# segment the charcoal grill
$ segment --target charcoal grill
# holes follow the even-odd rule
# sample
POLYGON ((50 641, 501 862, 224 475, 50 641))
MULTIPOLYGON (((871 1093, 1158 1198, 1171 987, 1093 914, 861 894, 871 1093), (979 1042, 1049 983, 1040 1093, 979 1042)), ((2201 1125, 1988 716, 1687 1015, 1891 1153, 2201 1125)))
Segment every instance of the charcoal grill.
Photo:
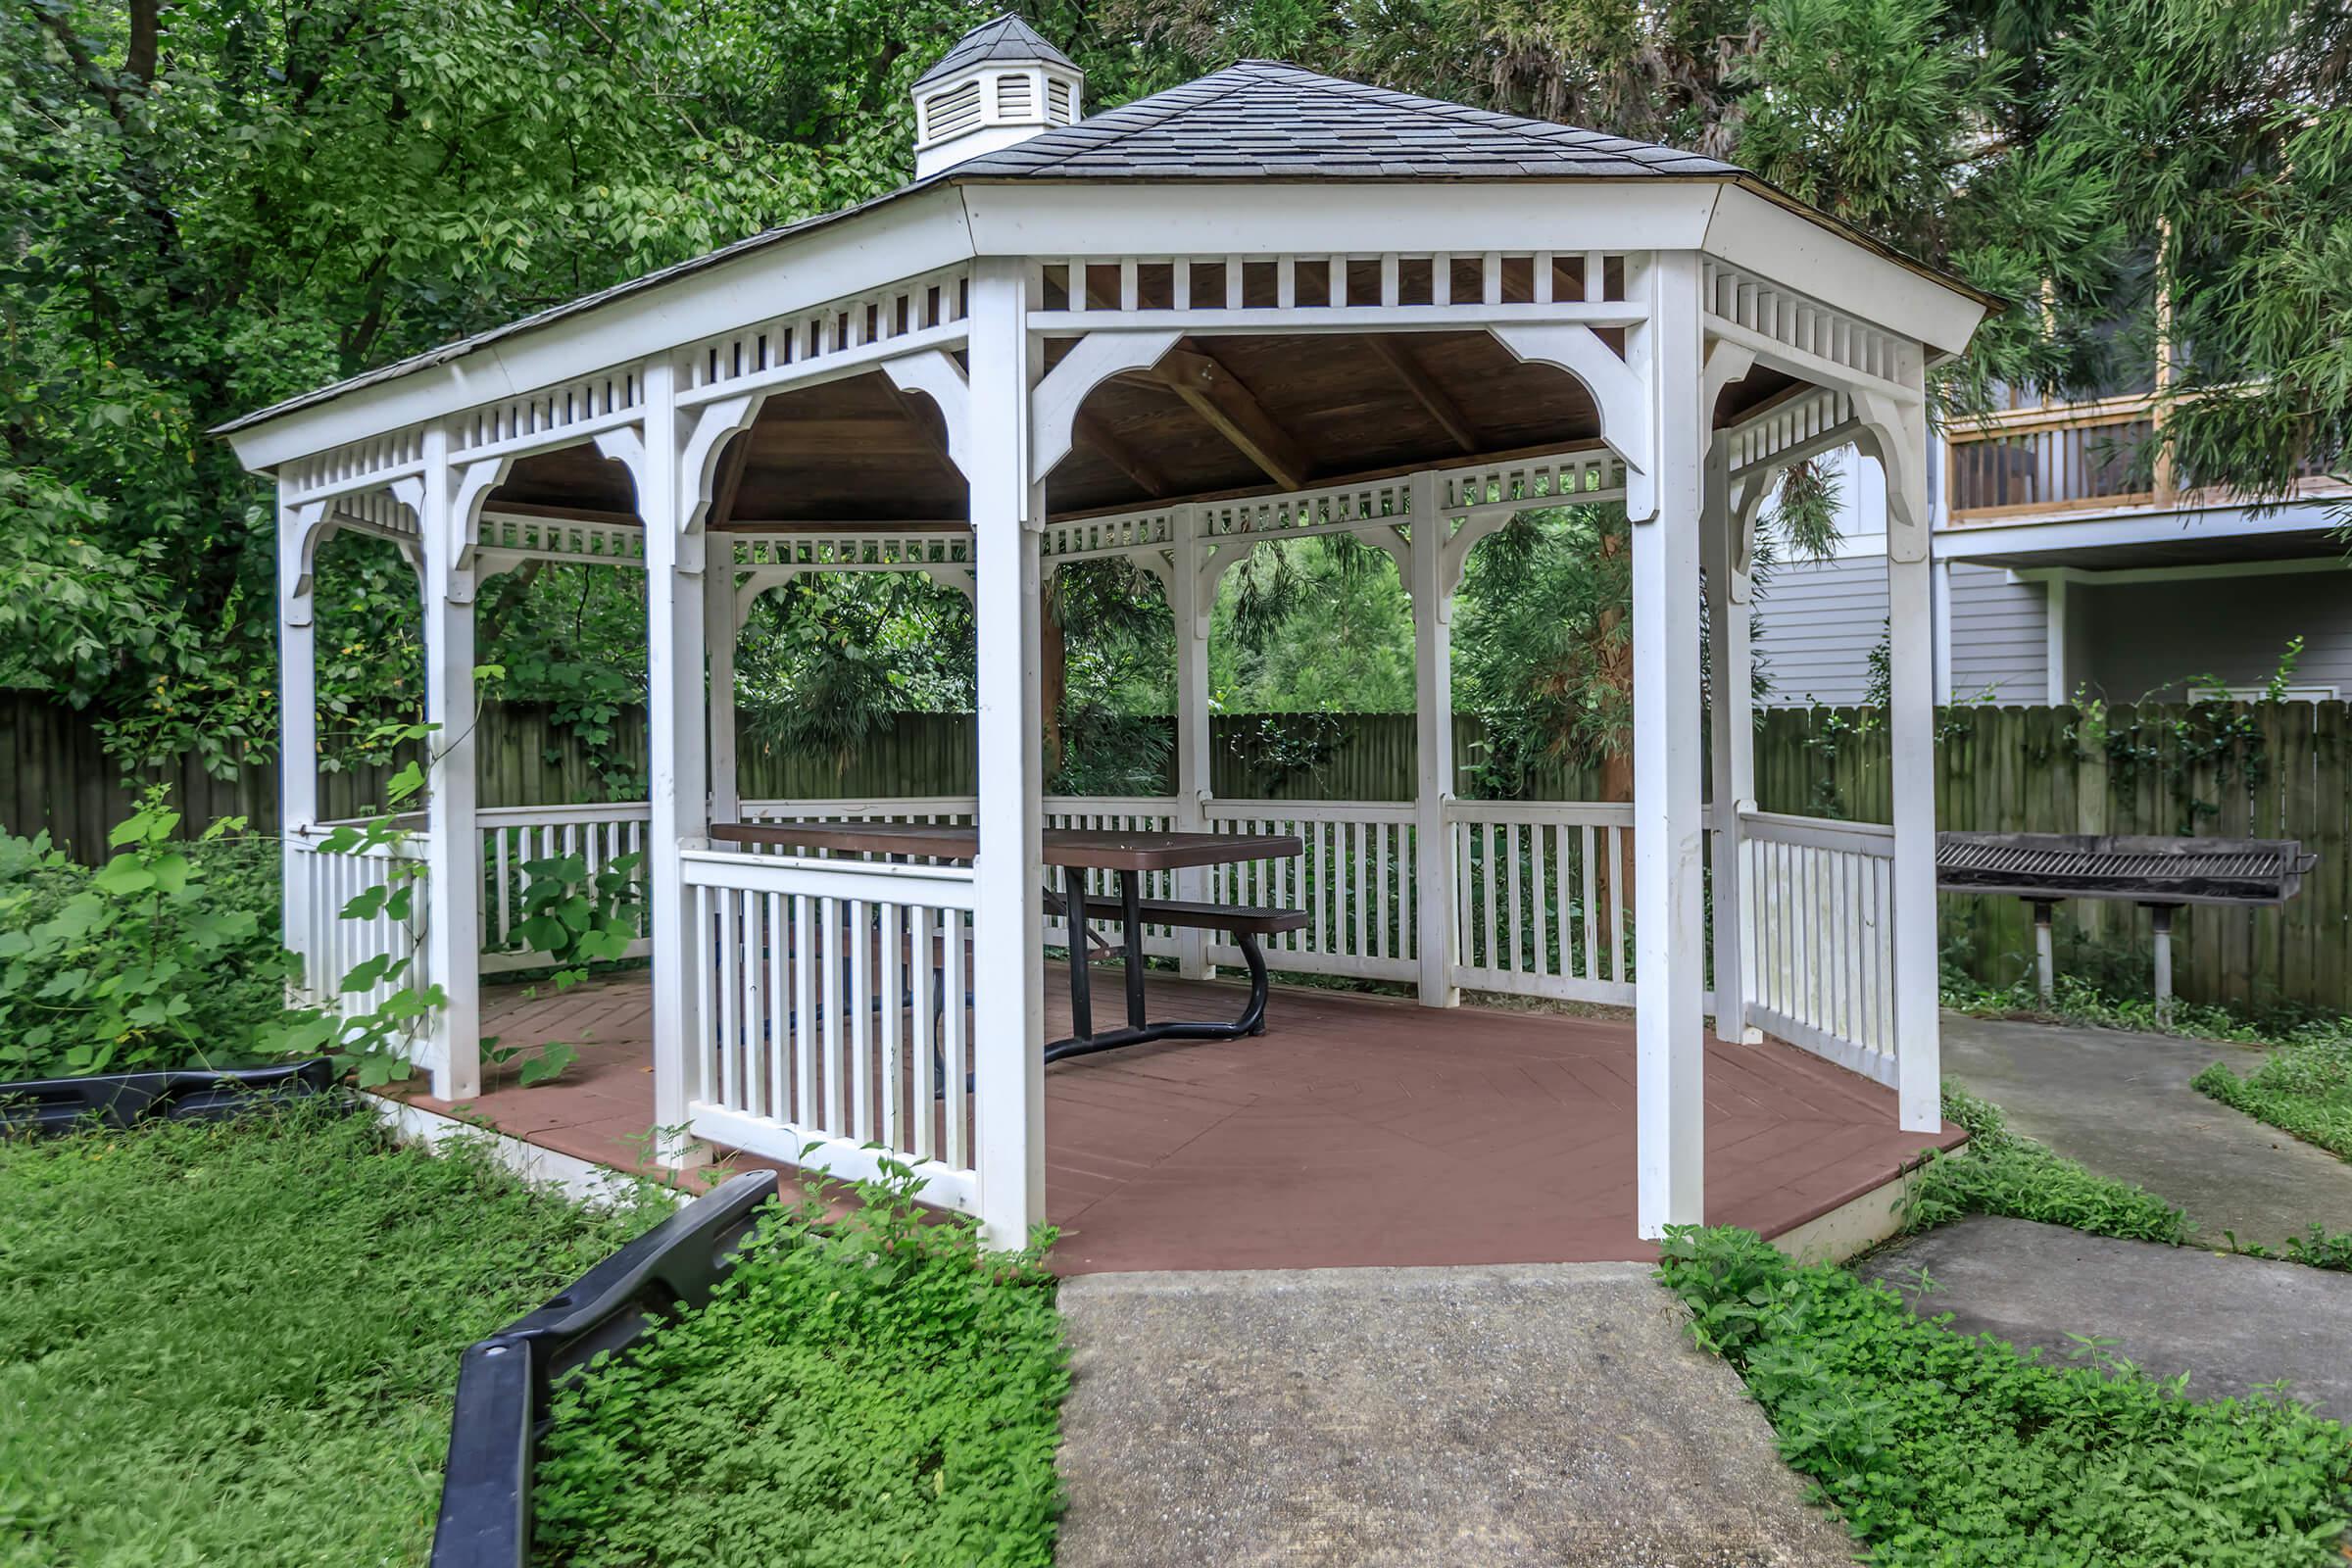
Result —
POLYGON ((2275 906, 2294 897, 2318 858, 2295 841, 2077 834, 1945 832, 1937 836, 1937 883, 1940 891, 2014 895, 2034 905, 2038 988, 2045 1004, 2052 999, 2054 984, 2051 922, 2053 905, 2068 898, 2085 898, 2133 902, 2151 909, 2155 938, 2155 999, 2160 1018, 2170 1014, 2171 999, 2171 912, 2180 905, 2275 906))

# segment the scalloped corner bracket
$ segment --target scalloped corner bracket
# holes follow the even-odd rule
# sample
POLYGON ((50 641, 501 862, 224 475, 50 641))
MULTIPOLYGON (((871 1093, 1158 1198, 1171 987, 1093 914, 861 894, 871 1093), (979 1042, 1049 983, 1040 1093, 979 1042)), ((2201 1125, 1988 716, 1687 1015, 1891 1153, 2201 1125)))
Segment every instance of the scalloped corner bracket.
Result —
POLYGON ((750 426, 762 400, 755 395, 747 394, 713 401, 697 410, 679 455, 677 531, 682 536, 699 535, 701 522, 713 498, 717 457, 728 439, 750 426))
POLYGON ((1091 332, 1077 341, 1057 365, 1038 384, 1031 398, 1031 482, 1042 481, 1073 447, 1075 418, 1088 394, 1102 381, 1122 371, 1147 368, 1159 361, 1183 334, 1175 329, 1130 330, 1106 329, 1091 332))
POLYGON ((1927 423, 1924 408, 1905 405, 1878 391, 1864 390, 1854 392, 1854 409, 1862 424, 1856 443, 1868 455, 1878 460, 1886 476, 1887 552, 1891 560, 1908 564, 1928 560, 1930 549, 1926 476, 1927 423))
POLYGON ((901 392, 923 394, 939 410, 945 428, 949 459, 960 470, 968 471, 969 383, 965 371, 946 350, 932 349, 884 361, 881 368, 901 392))
POLYGON ((318 501, 282 508, 278 542, 281 602, 287 625, 310 625, 314 619, 313 588, 317 549, 333 529, 324 525, 329 513, 328 502, 318 501))
POLYGON ((1574 376, 1592 397, 1600 418, 1600 439, 1624 461, 1629 470, 1629 492, 1636 476, 1651 479, 1653 441, 1644 377, 1604 343, 1591 326, 1580 323, 1504 323, 1488 326, 1491 335, 1521 362, 1548 364, 1574 376))

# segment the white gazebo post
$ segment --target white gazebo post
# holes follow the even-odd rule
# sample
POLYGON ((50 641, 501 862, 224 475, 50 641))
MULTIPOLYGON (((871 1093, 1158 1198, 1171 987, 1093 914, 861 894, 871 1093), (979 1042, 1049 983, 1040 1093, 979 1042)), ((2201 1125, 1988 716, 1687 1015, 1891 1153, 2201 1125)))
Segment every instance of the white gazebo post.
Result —
MULTIPOLYGON (((1204 564, 1200 551, 1198 510, 1190 505, 1177 507, 1171 525, 1172 564, 1166 581, 1174 630, 1176 669, 1176 727, 1173 830, 1199 832, 1204 825, 1203 804, 1211 794, 1210 702, 1208 634, 1213 606, 1213 584, 1203 582, 1204 564)), ((1194 979, 1208 974, 1202 931, 1187 928, 1177 932, 1179 972, 1194 979)), ((1175 873, 1177 899, 1200 902, 1207 896, 1205 868, 1189 867, 1175 873)))
POLYGON ((1932 1132, 1941 1129, 1936 871, 1936 668, 1924 375, 1918 348, 1905 348, 1902 381, 1911 398, 1899 407, 1882 394, 1860 401, 1886 482, 1888 607, 1890 781, 1893 830, 1893 997, 1899 1126, 1905 1131, 1932 1132))
MULTIPOLYGON (((1706 467, 1703 539, 1710 645, 1710 747, 1713 840, 1711 902, 1715 1037, 1726 1042, 1759 1044, 1763 1035, 1748 1019, 1753 978, 1749 975, 1741 812, 1754 809, 1754 746, 1749 549, 1755 497, 1743 495, 1739 506, 1732 505, 1728 443, 1719 436, 1710 447, 1706 467)), ((1745 481, 1752 490, 1765 482, 1752 475, 1745 481)))
POLYGON ((1634 650, 1635 891, 1638 1132, 1637 1229, 1643 1238, 1659 1238, 1668 1224, 1700 1223, 1703 1214, 1702 857, 1699 752, 1699 528, 1709 411, 1701 407, 1701 306, 1698 258, 1690 252, 1661 252, 1644 270, 1649 319, 1629 336, 1628 359, 1645 379, 1650 423, 1648 483, 1629 489, 1634 650))
MULTIPOLYGON (((968 440, 956 455, 968 479, 975 572, 977 785, 973 939, 974 1164, 983 1233, 992 1247, 1018 1247, 1045 1210, 1042 928, 1042 573, 1039 531, 1045 521, 1042 489, 1031 473, 1031 397, 1036 354, 1028 338, 1025 271, 1017 260, 985 258, 975 264, 970 293, 968 440)), ((1072 946, 1083 944, 1082 919, 1074 909, 1072 946)))
POLYGON ((735 692, 735 667, 740 636, 733 542, 727 536, 705 536, 706 564, 703 621, 708 644, 709 761, 708 791, 710 820, 733 821, 741 815, 735 692))
POLYGON ((430 1063, 433 1095, 444 1101, 469 1100, 481 1094, 479 1007, 481 848, 476 809, 474 583, 466 536, 469 516, 489 486, 452 467, 447 427, 437 422, 425 427, 418 523, 422 541, 428 766, 425 978, 441 989, 442 1006, 433 1014, 430 1063))
POLYGON ((278 514, 279 671, 280 691, 279 746, 282 932, 303 962, 302 992, 308 1001, 325 997, 341 978, 316 972, 319 957, 310 950, 316 925, 305 835, 318 819, 316 620, 312 564, 325 504, 295 505, 290 498, 290 485, 280 479, 278 514))
POLYGON ((1435 472, 1421 472, 1412 477, 1408 589, 1414 620, 1416 686, 1415 911, 1419 972, 1418 999, 1423 1006, 1458 1006, 1461 993, 1452 981, 1454 886, 1450 834, 1446 808, 1453 787, 1449 603, 1450 584, 1446 567, 1448 519, 1440 513, 1435 472))
POLYGON ((695 1087, 690 1082, 690 1043, 697 1037, 699 985, 690 969, 701 957, 685 917, 685 890, 679 850, 707 838, 702 536, 688 533, 681 448, 687 437, 677 407, 674 367, 666 357, 655 357, 643 367, 643 423, 599 434, 597 447, 631 469, 644 535, 648 659, 649 929, 654 956, 652 1007, 655 1158, 677 1167, 694 1161, 701 1148, 684 1134, 695 1087))

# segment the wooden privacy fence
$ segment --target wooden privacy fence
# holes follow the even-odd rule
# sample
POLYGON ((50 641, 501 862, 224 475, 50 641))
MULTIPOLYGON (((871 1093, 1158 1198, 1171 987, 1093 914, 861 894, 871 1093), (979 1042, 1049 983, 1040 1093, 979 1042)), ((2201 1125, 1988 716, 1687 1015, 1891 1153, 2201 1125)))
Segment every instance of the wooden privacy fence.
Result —
MULTIPOLYGON (((2341 702, 2204 703, 2090 708, 1959 707, 1941 712, 1937 729, 1938 826, 1958 830, 2180 835, 2297 839, 2321 858, 2296 899, 2278 908, 2184 906, 2175 916, 2176 991, 2186 1000, 2265 1007, 2282 1004, 2352 1010, 2352 710, 2341 702)), ((1757 789, 1763 809, 1890 821, 1886 736, 1879 715, 1855 709, 1769 710, 1757 739, 1757 789)), ((2133 905, 2074 900, 2057 911, 2060 968, 2143 994, 2149 985, 2150 914, 2133 905)), ((2031 973, 2033 947, 2031 909, 2022 900, 1949 895, 1940 902, 1946 958, 1982 978, 2007 984, 2031 973)))
MULTIPOLYGON (((2322 858, 2297 900, 2279 909, 2183 908, 2175 921, 2176 987, 2184 1000, 2352 1009, 2352 758, 2347 705, 2336 703, 2154 705, 2106 709, 1961 707, 1938 719, 1938 824, 1952 829, 2294 837, 2322 858)), ((1399 802, 1412 796, 1415 725, 1411 714, 1243 714, 1212 718, 1212 792, 1225 802, 1399 802)), ((28 694, 0 694, 0 827, 22 834, 44 828, 82 859, 103 856, 106 831, 129 813, 132 795, 83 718, 28 694)), ((743 746, 740 792, 747 801, 967 796, 973 787, 973 726, 969 714, 897 714, 842 757, 743 746)), ((1860 709, 1783 709, 1762 713, 1756 741, 1758 808, 1766 812, 1889 821, 1886 735, 1879 714, 1860 709)), ((643 764, 642 714, 621 714, 612 754, 596 760, 542 706, 497 705, 482 716, 482 807, 549 806, 625 796, 643 764)), ((1946 957, 1981 978, 2007 983, 2031 969, 2031 914, 2018 900, 1954 896, 1941 902, 1946 957)), ((2129 987, 2145 987, 2148 914, 2131 906, 2077 902, 2059 908, 2061 964, 2129 987)), ((173 775, 174 797, 191 824, 243 814, 259 832, 276 832, 278 796, 273 766, 219 781, 188 764, 173 775)), ((322 807, 329 816, 356 814, 381 798, 382 771, 358 770, 322 779, 322 807)), ((1475 715, 1455 716, 1456 796, 1481 800, 1485 727, 1475 715)), ((1574 970, 1555 931, 1545 957, 1519 957, 1583 980, 1610 977, 1610 953, 1580 925, 1574 970)), ((1592 800, 1591 776, 1565 766, 1536 779, 1521 799, 1592 800)), ((1378 960, 1401 956, 1406 935, 1392 949, 1366 948, 1378 960)), ((1553 876, 1582 862, 1552 856, 1553 876)))

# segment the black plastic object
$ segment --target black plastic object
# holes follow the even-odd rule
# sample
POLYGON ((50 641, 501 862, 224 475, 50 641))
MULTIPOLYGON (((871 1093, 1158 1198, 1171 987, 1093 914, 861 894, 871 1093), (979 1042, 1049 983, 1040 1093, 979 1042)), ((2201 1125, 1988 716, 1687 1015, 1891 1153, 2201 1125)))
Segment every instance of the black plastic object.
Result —
POLYGON ((320 1056, 299 1062, 245 1069, 150 1071, 0 1083, 0 1132, 13 1136, 60 1135, 94 1120, 109 1127, 126 1128, 141 1120, 211 1121, 232 1116, 273 1099, 325 1094, 332 1089, 336 1075, 331 1058, 320 1056))
POLYGON ((529 1558, 536 1443, 546 1426, 550 1391, 600 1353, 622 1351, 680 1310, 707 1302, 755 1224, 755 1213, 779 1188, 775 1170, 741 1172, 604 1260, 547 1304, 467 1348, 461 1363, 441 1505, 430 1568, 524 1568, 529 1558))

